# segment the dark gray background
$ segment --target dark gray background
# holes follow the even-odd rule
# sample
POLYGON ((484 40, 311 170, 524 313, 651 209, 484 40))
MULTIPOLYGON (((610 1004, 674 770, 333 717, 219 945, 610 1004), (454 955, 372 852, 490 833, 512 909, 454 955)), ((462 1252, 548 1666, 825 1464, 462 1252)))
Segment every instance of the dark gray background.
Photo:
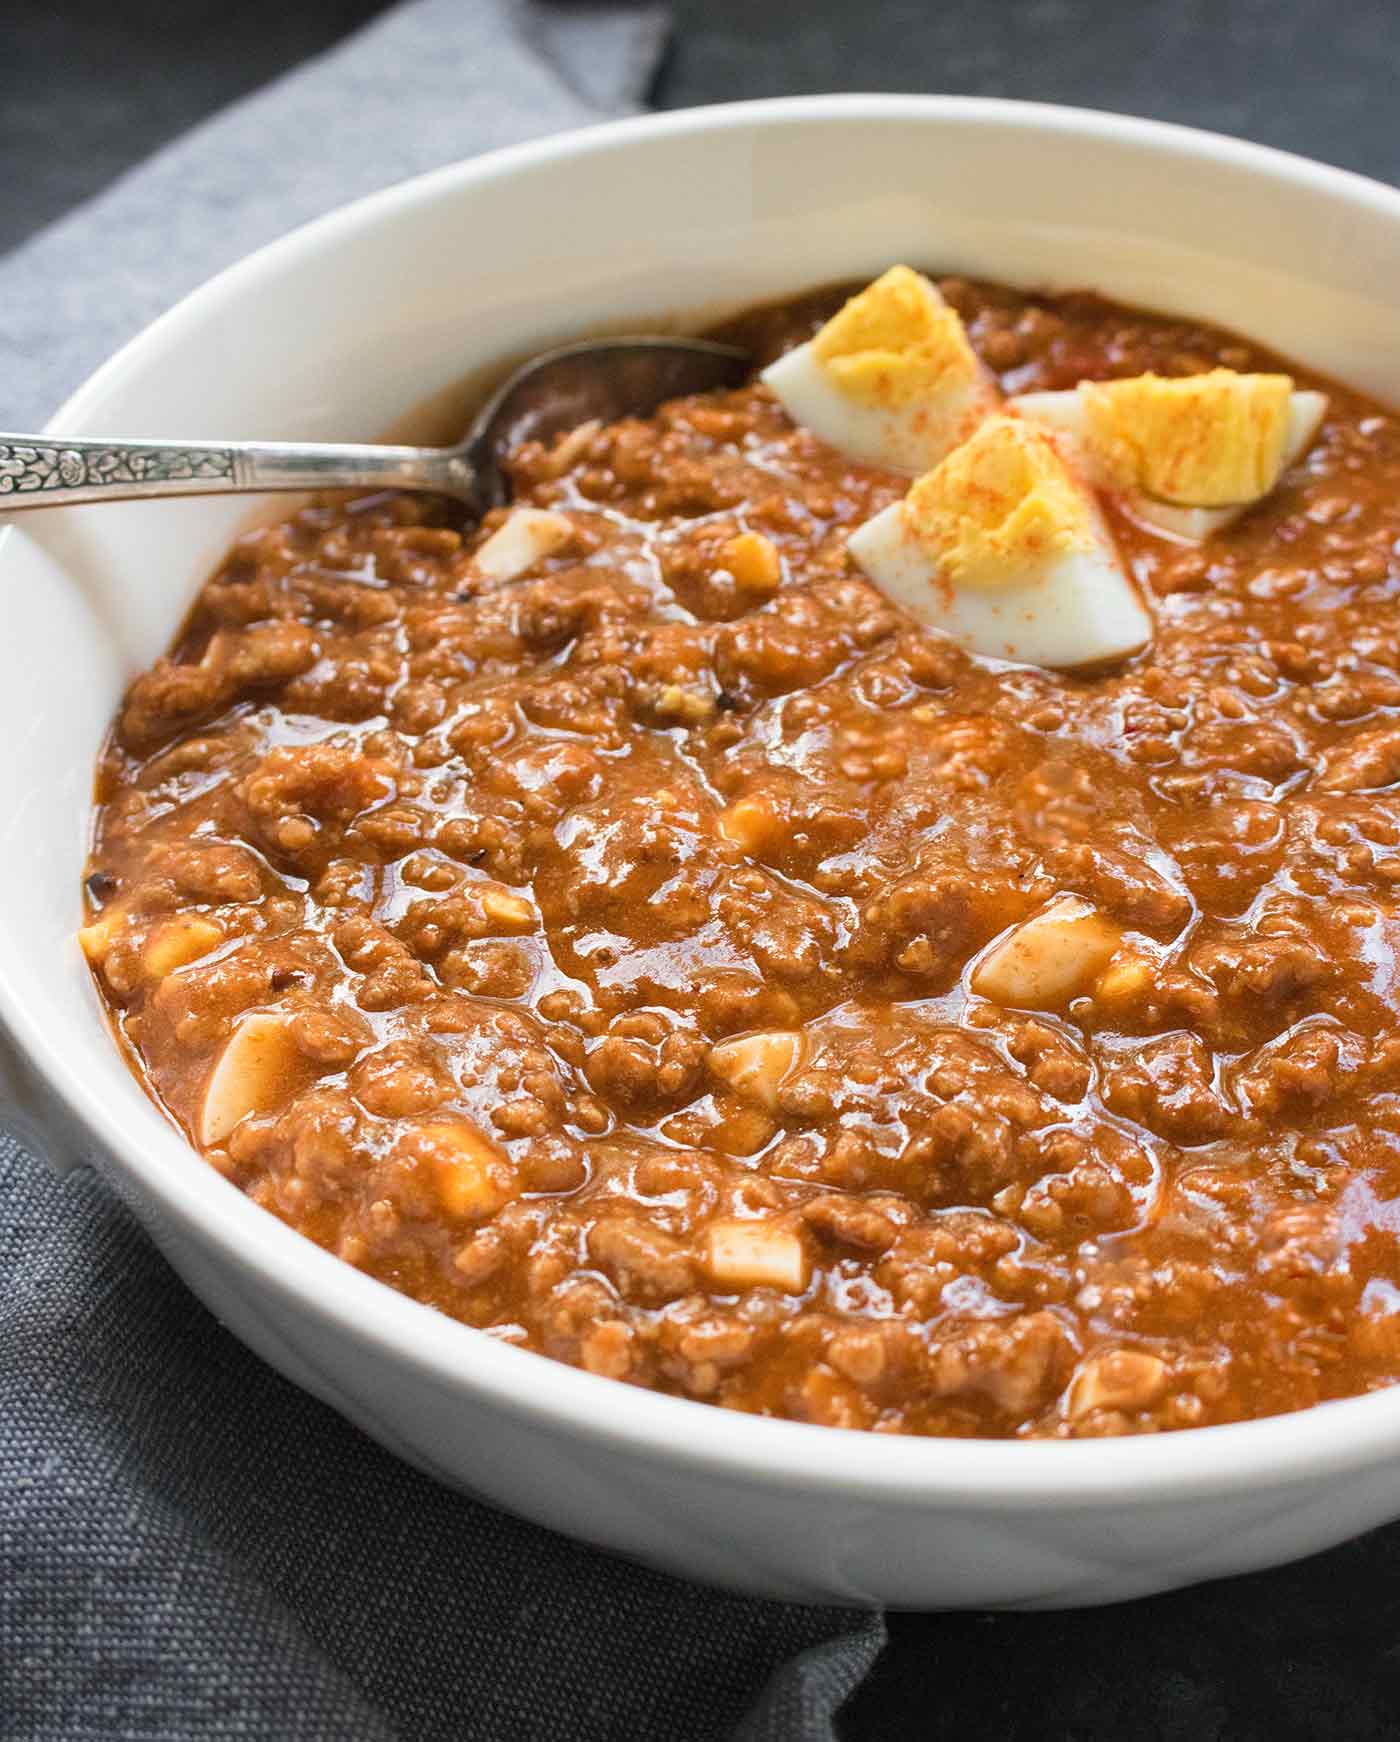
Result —
MULTIPOLYGON (((1395 5, 1362 0, 1006 0, 672 0, 676 32, 654 96, 664 106, 835 89, 954 91, 1077 103, 1211 126, 1393 180, 1400 180, 1395 5)), ((1059 1616, 896 1616, 890 1650, 845 1717, 848 1739, 910 1736, 1205 1739, 1366 1738, 1394 1734, 1400 1714, 1400 1527, 1289 1570, 1112 1610, 1059 1616)), ((72 0, 49 8, 0 0, 0 251, 42 226, 207 113, 332 42, 380 10, 375 0, 72 0)))
MULTIPOLYGON (((918 0, 670 0, 676 31, 654 95, 661 107, 828 90, 951 91, 1083 104, 1213 127, 1400 181, 1395 48, 1400 12, 1392 0, 918 0)), ((0 0, 0 249, 10 246, 213 109, 264 82, 381 11, 378 0, 65 0, 49 5, 0 0)))

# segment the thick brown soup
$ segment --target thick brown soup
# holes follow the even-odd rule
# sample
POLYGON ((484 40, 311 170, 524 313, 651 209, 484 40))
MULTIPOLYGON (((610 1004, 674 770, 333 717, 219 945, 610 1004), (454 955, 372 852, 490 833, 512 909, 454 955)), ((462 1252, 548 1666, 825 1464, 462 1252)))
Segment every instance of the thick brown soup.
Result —
MULTIPOLYGON (((1313 450, 1254 511, 1198 547, 1150 534, 1110 508, 1113 530, 1156 619, 1153 645, 1109 670, 1079 676, 973 657, 899 613, 853 566, 846 534, 903 494, 907 479, 841 460, 755 386, 515 455, 517 500, 564 513, 570 539, 509 584, 483 576, 472 554, 502 517, 463 534, 448 504, 406 495, 313 509, 242 538, 206 588, 172 655, 133 683, 100 766, 86 946, 142 1080, 215 1166, 271 1212, 362 1270, 492 1335, 621 1380, 770 1415, 919 1435, 1077 1436, 1184 1427, 1290 1410, 1400 1379, 1400 428, 1388 411, 1338 388, 1313 450), (1122 940, 1092 984, 1054 1009, 1005 1008, 969 990, 974 960, 1000 935, 1066 892, 1090 901, 1122 940)), ((1014 393, 1108 377, 1280 366, 1232 336, 1078 296, 1045 298, 944 280, 980 355, 1014 393)), ((738 323, 765 359, 810 333, 841 299, 824 293, 738 323)))

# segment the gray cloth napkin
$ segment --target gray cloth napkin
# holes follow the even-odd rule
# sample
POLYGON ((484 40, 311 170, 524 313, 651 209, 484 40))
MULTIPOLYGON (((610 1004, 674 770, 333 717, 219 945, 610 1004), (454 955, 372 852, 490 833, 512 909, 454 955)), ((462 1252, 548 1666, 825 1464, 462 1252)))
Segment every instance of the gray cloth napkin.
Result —
MULTIPOLYGON (((232 1738, 588 1742, 642 1737, 674 1742, 829 1742, 840 1705, 873 1665, 886 1636, 879 1617, 750 1601, 702 1590, 619 1562, 466 1500, 408 1469, 250 1356, 189 1296, 107 1188, 86 1170, 59 1181, 17 1143, 0 1136, 0 1736, 18 1742, 118 1737, 163 1742, 232 1738)), ((172 300, 232 259, 343 200, 466 154, 629 109, 641 101, 665 32, 657 9, 497 0, 416 0, 334 52, 210 121, 0 263, 0 415, 11 428, 37 427, 95 364, 172 300)))
POLYGON ((0 261, 0 422, 10 430, 36 430, 96 366, 170 304, 217 271, 293 227, 363 194, 466 156, 634 110, 642 104, 664 43, 666 20, 661 6, 537 4, 529 0, 421 0, 390 12, 344 45, 201 125, 0 261))
POLYGON ((885 1637, 880 1618, 730 1598, 620 1562, 465 1499, 409 1469, 249 1355, 192 1299, 108 1190, 85 1169, 58 1183, 35 1158, 0 1136, 0 1735, 13 1742, 120 1737, 165 1742, 244 1738, 267 1742, 377 1742, 396 1735, 422 1742, 719 1742, 832 1742, 835 1711, 872 1665, 885 1637))

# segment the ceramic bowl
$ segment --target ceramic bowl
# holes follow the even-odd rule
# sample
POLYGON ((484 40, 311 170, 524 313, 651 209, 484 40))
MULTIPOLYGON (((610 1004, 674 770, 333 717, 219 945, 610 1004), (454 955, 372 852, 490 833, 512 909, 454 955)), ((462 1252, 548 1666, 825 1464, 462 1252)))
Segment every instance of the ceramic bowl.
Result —
MULTIPOLYGON (((248 501, 209 500, 55 510, 19 517, 0 537, 7 632, 0 644, 0 712, 10 750, 0 762, 0 1014, 13 1040, 10 1104, 57 1166, 90 1160, 122 1193, 189 1285, 252 1349, 418 1467, 545 1525, 697 1579, 787 1598, 904 1605, 1077 1605, 1108 1601, 1283 1562, 1400 1514, 1400 1388, 1279 1418, 1151 1437, 1058 1444, 905 1439, 772 1421, 625 1387, 493 1341, 385 1288, 298 1237, 200 1162, 139 1089, 111 1041, 75 940, 94 755, 126 681, 166 646, 196 588, 251 510, 248 501)), ((873 275, 895 258, 1034 286, 1076 287, 1229 325, 1391 401, 1400 401, 1400 194, 1344 172, 1195 131, 1071 110, 980 100, 844 97, 722 107, 607 125, 452 166, 345 208, 247 259, 192 295, 99 370, 52 422, 56 433, 358 439, 384 430, 442 386, 501 358, 596 328, 696 321, 829 279, 873 275)))

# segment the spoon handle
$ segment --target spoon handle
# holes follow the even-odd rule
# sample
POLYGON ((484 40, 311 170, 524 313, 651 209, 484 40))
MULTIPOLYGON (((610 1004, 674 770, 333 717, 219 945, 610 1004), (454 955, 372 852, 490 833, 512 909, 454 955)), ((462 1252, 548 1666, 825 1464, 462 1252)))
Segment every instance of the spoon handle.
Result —
POLYGON ((145 442, 0 434, 0 516, 24 509, 125 499, 260 491, 399 488, 437 491, 470 500, 476 483, 471 467, 458 452, 428 448, 346 444, 145 442))

